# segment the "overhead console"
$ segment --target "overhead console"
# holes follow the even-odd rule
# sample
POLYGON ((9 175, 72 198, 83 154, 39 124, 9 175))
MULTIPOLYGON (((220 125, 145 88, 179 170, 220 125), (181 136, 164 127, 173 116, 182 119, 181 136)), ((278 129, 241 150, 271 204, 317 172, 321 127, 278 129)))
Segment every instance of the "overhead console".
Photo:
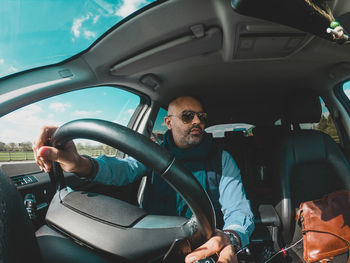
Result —
MULTIPOLYGON (((328 40, 332 40, 331 35, 326 32, 326 30, 330 23, 326 18, 316 11, 304 0, 267 0, 263 1, 249 0, 232 0, 232 7, 237 13, 266 20, 285 25, 307 32, 328 40)), ((324 1, 312 1, 321 6, 328 4, 324 1)))
POLYGON ((298 51, 310 41, 313 37, 304 32, 288 27, 271 23, 256 23, 254 24, 250 23, 248 24, 239 24, 237 27, 236 34, 235 47, 232 59, 258 59, 281 58, 288 56, 298 51))
POLYGON ((174 38, 158 46, 150 48, 139 54, 132 54, 130 59, 126 59, 118 62, 113 66, 111 67, 110 71, 112 75, 129 75, 156 67, 189 57, 202 55, 214 52, 220 50, 222 47, 222 31, 217 27, 213 27, 206 30, 202 24, 191 26, 188 35, 184 35, 174 39, 174 38))

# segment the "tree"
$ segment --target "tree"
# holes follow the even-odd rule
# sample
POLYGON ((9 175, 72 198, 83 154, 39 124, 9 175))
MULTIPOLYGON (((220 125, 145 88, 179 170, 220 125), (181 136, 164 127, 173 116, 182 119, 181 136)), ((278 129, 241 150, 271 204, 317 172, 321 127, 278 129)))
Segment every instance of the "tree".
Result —
POLYGON ((12 152, 18 149, 17 146, 17 144, 13 142, 11 142, 5 145, 6 151, 12 152))
POLYGON ((0 141, 0 151, 5 151, 5 146, 6 144, 0 141))
POLYGON ((77 143, 76 146, 77 151, 81 151, 85 148, 84 147, 81 143, 77 143))
POLYGON ((325 131, 327 128, 329 124, 328 123, 327 118, 323 115, 322 115, 320 120, 317 126, 317 129, 323 131, 325 131))
POLYGON ((324 115, 322 115, 320 121, 317 125, 317 130, 323 131, 324 132, 331 136, 336 142, 340 142, 339 141, 338 133, 333 120, 331 116, 329 114, 327 117, 324 115))
POLYGON ((19 151, 25 151, 23 152, 31 151, 32 149, 32 143, 28 141, 29 142, 22 142, 18 144, 19 151))

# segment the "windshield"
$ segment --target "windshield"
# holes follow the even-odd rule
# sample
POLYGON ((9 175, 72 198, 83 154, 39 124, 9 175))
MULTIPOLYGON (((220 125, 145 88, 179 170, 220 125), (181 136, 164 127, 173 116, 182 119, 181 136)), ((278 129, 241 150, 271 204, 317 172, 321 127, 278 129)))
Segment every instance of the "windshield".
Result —
POLYGON ((126 17, 155 0, 90 0, 78 1, 56 0, 1 0, 0 9, 0 31, 0 78, 18 72, 36 67, 48 65, 62 61, 86 49, 104 33, 114 25, 126 17))

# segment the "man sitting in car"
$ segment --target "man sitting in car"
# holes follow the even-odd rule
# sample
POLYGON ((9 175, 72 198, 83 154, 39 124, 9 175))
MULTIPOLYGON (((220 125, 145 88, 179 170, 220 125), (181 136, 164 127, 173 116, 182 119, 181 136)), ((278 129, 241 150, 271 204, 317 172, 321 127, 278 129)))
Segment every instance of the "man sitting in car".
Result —
MULTIPOLYGON (((165 118, 165 123, 168 129, 164 136, 163 147, 170 151, 188 168, 207 191, 212 201, 217 217, 217 227, 224 231, 217 229, 212 237, 204 244, 188 255, 185 261, 189 263, 215 254, 219 256, 219 262, 237 262, 236 252, 249 243, 249 238, 254 228, 254 221, 249 202, 246 198, 241 179, 240 172, 235 162, 229 153, 216 147, 211 136, 204 132, 207 116, 201 103, 196 98, 188 96, 182 96, 171 101, 168 107, 168 114, 165 118)), ((73 142, 67 143, 64 149, 57 149, 52 147, 44 146, 54 132, 58 127, 45 126, 33 147, 36 162, 43 171, 48 172, 51 168, 51 161, 59 162, 64 171, 76 173, 79 177, 87 177, 96 182, 109 185, 125 185, 149 173, 148 169, 141 163, 131 157, 120 159, 113 157, 101 156, 95 159, 87 156, 79 155, 73 142)), ((191 211, 177 193, 163 180, 158 176, 153 176, 149 183, 143 199, 142 207, 152 214, 174 215, 191 217, 191 211)))

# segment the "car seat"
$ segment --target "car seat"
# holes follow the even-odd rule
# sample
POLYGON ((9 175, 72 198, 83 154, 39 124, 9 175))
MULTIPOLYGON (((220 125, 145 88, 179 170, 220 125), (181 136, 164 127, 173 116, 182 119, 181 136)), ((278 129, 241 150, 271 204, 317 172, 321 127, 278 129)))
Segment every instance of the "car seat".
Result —
POLYGON ((280 184, 278 203, 276 209, 281 219, 282 225, 282 237, 285 245, 300 239, 300 231, 295 221, 295 214, 301 202, 317 199, 328 193, 341 189, 350 189, 350 166, 342 151, 329 135, 317 130, 300 130, 299 124, 304 123, 315 123, 319 122, 321 115, 321 107, 320 100, 316 94, 311 90, 307 89, 301 89, 288 96, 287 108, 285 110, 286 121, 293 125, 293 131, 288 132, 283 138, 274 156, 274 175, 280 184))

